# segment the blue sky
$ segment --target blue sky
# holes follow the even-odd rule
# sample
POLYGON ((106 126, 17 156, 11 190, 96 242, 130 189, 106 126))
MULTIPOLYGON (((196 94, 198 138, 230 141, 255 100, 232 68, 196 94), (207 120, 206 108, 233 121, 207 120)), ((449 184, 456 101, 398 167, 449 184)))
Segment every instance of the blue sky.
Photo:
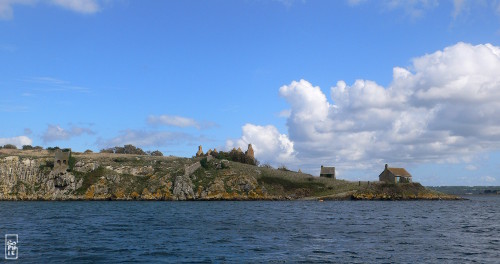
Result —
POLYGON ((406 167, 416 180, 426 185, 500 185, 500 150, 500 79, 500 1, 266 1, 262 0, 228 1, 193 1, 1 0, 0 5, 0 115, 1 119, 0 144, 32 145, 70 147, 75 151, 94 150, 130 143, 148 150, 160 149, 165 155, 192 156, 200 144, 205 148, 229 149, 253 144, 260 162, 297 169, 317 175, 321 164, 336 167, 340 178, 355 180, 375 180, 385 164, 406 167))

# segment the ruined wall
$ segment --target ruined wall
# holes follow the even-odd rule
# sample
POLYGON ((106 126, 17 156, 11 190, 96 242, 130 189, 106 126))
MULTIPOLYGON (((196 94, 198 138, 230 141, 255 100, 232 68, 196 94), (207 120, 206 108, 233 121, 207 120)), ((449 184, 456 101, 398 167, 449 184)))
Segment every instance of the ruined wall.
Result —
POLYGON ((54 165, 54 169, 57 170, 65 170, 68 168, 69 164, 70 151, 68 151, 64 152, 59 149, 55 151, 54 165))

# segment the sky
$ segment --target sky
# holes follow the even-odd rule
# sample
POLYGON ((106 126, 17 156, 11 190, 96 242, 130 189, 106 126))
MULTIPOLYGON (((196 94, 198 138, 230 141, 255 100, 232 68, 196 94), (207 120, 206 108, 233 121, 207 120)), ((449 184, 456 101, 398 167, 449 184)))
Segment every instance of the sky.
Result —
POLYGON ((251 142, 259 162, 319 175, 319 166, 335 166, 338 178, 350 180, 377 180, 386 163, 391 167, 405 167, 417 182, 427 185, 500 185, 500 1, 367 0, 331 1, 309 0, 173 1, 91 0, 0 0, 0 144, 71 147, 74 151, 94 150, 130 144, 149 150, 160 150, 166 155, 192 157, 200 144, 205 149, 228 150, 241 147, 244 151, 251 142))

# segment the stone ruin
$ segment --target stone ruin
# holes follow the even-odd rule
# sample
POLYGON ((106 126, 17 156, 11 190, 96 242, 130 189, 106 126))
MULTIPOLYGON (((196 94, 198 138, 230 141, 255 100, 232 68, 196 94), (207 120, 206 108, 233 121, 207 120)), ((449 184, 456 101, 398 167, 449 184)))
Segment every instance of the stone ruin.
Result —
POLYGON ((54 170, 63 171, 65 171, 67 168, 68 170, 69 163, 69 159, 71 151, 71 150, 62 152, 64 151, 57 149, 55 153, 54 166, 54 170))
POLYGON ((196 154, 196 157, 200 157, 204 155, 201 144, 198 148, 198 150, 196 154))
POLYGON ((246 152, 244 153, 249 157, 250 157, 254 159, 255 158, 254 155, 254 151, 252 145, 253 144, 248 144, 248 148, 246 152))
MULTIPOLYGON (((218 153, 217 149, 211 150, 213 149, 209 149, 205 155, 202 149, 202 146, 200 145, 196 154, 196 157, 200 157, 207 156, 217 155, 218 153)), ((252 158, 253 159, 255 159, 254 152, 252 145, 253 144, 248 144, 248 148, 246 152, 245 151, 245 155, 252 158)), ((234 147, 232 151, 236 151, 240 153, 244 153, 243 152, 240 146, 238 149, 235 148, 234 147)))

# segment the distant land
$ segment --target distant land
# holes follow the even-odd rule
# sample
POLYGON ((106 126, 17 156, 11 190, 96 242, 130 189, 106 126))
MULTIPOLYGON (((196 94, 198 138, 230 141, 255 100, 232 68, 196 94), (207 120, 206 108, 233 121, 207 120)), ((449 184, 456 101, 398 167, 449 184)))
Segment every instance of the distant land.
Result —
POLYGON ((427 186, 426 188, 441 192, 443 193, 455 195, 500 195, 500 186, 427 186))
POLYGON ((177 200, 396 200, 405 200, 422 199, 428 200, 449 199, 462 199, 457 196, 448 194, 425 187, 418 183, 405 183, 393 184, 377 182, 355 182, 323 177, 317 177, 300 172, 290 171, 284 167, 276 169, 268 165, 260 166, 210 157, 200 157, 186 158, 157 155, 151 153, 137 154, 95 153, 88 151, 84 153, 56 150, 37 149, 21 150, 0 148, 0 200, 177 200))

